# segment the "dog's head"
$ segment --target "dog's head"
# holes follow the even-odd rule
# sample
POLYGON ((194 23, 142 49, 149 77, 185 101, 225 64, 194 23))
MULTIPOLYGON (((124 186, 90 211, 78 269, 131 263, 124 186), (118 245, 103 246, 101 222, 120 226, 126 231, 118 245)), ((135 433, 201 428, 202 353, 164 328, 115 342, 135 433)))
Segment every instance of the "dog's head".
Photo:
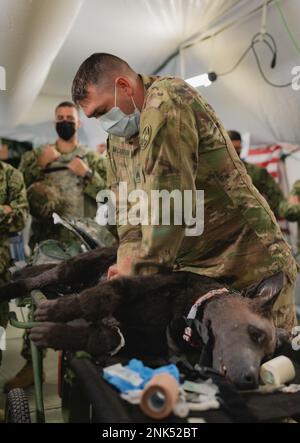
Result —
POLYGON ((250 389, 258 386, 259 370, 262 362, 273 355, 277 347, 288 337, 288 333, 276 329, 272 317, 272 310, 283 286, 283 274, 280 273, 263 281, 259 284, 249 288, 241 294, 229 294, 211 301, 207 305, 204 310, 203 322, 208 328, 213 339, 213 368, 225 374, 228 379, 241 389, 250 389))

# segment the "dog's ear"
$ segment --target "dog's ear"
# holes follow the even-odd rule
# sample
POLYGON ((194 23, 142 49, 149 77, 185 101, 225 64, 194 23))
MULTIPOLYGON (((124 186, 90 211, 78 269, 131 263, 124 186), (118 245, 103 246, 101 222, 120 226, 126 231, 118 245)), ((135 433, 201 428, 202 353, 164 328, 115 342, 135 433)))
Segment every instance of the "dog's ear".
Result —
POLYGON ((291 335, 287 330, 279 328, 276 328, 276 349, 280 348, 284 345, 288 343, 290 343, 291 335))
POLYGON ((262 315, 266 316, 270 316, 272 312, 272 309, 283 287, 284 283, 284 275, 282 271, 272 276, 263 280, 262 281, 247 288, 242 292, 242 295, 253 300, 255 307, 262 315))

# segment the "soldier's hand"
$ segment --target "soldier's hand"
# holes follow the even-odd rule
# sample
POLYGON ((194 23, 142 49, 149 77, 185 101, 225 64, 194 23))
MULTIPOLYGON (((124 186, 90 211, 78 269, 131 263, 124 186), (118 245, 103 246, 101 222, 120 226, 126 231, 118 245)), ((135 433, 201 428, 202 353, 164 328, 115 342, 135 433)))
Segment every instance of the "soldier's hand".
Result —
POLYGON ((48 165, 52 163, 59 158, 61 154, 52 146, 47 146, 41 153, 38 157, 38 161, 37 159, 38 164, 41 168, 45 168, 48 165))
POLYGON ((85 177, 88 171, 89 173, 90 171, 90 170, 87 164, 78 157, 75 157, 68 165, 69 170, 71 171, 76 175, 80 177, 85 177))
POLYGON ((132 258, 128 256, 126 256, 117 264, 115 264, 109 267, 107 277, 108 280, 113 280, 111 279, 119 278, 123 276, 127 276, 131 275, 132 265, 132 258))
POLYGON ((110 266, 107 272, 107 279, 110 280, 111 280, 118 277, 119 276, 118 273, 118 268, 117 264, 113 264, 115 265, 110 266))
POLYGON ((297 205, 300 204, 300 201, 298 196, 294 195, 293 195, 289 197, 289 203, 293 205, 297 205))
POLYGON ((3 205, 3 210, 6 215, 7 215, 13 212, 13 209, 8 205, 3 205))

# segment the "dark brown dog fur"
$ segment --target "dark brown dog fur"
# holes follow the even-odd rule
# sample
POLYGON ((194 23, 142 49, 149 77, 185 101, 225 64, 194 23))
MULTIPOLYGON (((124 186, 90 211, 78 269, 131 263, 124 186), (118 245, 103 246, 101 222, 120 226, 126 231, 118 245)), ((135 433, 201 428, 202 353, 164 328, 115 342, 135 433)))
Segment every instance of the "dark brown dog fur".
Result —
MULTIPOLYGON (((21 276, 23 278, 0 289, 0 300, 27 295, 29 290, 37 288, 43 289, 50 285, 63 284, 70 289, 78 289, 89 286, 77 295, 66 296, 42 303, 36 313, 36 320, 44 322, 31 330, 31 338, 40 346, 69 350, 84 349, 97 356, 114 350, 119 345, 120 337, 115 327, 104 323, 107 317, 116 317, 125 338, 127 352, 135 356, 142 355, 165 356, 168 352, 166 329, 187 314, 195 301, 212 290, 222 289, 224 285, 210 278, 186 272, 177 272, 117 279, 110 281, 99 282, 100 275, 116 260, 116 248, 100 248, 78 256, 36 275, 37 270, 31 271, 31 276, 27 279, 25 270, 21 276), (71 320, 83 318, 87 323, 81 327, 68 324, 71 320)), ((213 354, 213 367, 218 370, 225 371, 231 380, 242 386, 251 387, 257 384, 259 367, 263 359, 274 353, 276 346, 276 332, 272 317, 272 308, 284 283, 282 274, 278 274, 246 290, 244 296, 231 291, 226 295, 218 296, 205 304, 203 311, 203 321, 211 331, 214 339, 213 354)), ((179 348, 186 352, 189 346, 182 339, 182 333, 170 328, 179 348)))

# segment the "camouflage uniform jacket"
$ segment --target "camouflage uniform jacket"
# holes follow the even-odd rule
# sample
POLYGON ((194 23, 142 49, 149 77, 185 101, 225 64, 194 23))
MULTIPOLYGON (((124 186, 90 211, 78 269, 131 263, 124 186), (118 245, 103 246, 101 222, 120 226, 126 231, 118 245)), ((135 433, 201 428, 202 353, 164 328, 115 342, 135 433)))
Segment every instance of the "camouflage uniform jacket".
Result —
POLYGON ((53 225, 52 218, 52 213, 57 212, 60 216, 71 217, 87 217, 94 218, 96 213, 96 202, 95 198, 99 190, 103 189, 106 184, 106 170, 105 161, 101 159, 97 153, 84 147, 78 146, 71 152, 67 154, 63 154, 54 162, 45 169, 39 167, 37 161, 39 155, 43 147, 25 154, 22 158, 19 169, 23 172, 28 192, 28 198, 30 206, 30 211, 34 218, 32 227, 33 233, 33 244, 49 238, 53 239, 62 240, 61 233, 63 232, 61 228, 53 225), (72 161, 75 157, 80 157, 88 166, 92 172, 92 176, 86 180, 77 176, 67 168, 68 163, 72 161))
MULTIPOLYGON (((288 221, 293 222, 297 222, 298 224, 298 255, 300 251, 300 204, 293 204, 288 202, 288 197, 287 200, 282 202, 280 205, 280 215, 288 220, 288 221)), ((297 181, 296 181, 290 193, 290 196, 296 196, 300 199, 300 180, 299 180, 297 181)))
POLYGON ((9 165, 0 161, 0 280, 6 275, 10 263, 9 240, 9 235, 21 231, 24 227, 28 212, 28 205, 25 187, 22 175, 15 169, 9 165), (13 211, 9 214, 4 214, 4 205, 9 205, 13 211))
POLYGON ((251 178, 254 185, 263 196, 264 196, 275 215, 278 219, 280 216, 279 211, 279 207, 281 203, 284 199, 283 193, 279 186, 267 170, 254 164, 248 163, 243 161, 247 171, 251 178))
POLYGON ((184 270, 223 280, 237 288, 242 288, 290 266, 295 270, 295 264, 290 248, 284 239, 274 216, 266 201, 253 185, 227 134, 225 129, 211 107, 199 93, 182 80, 168 77, 150 77, 142 76, 145 90, 145 99, 141 114, 139 135, 129 140, 111 135, 108 141, 108 182, 111 189, 117 191, 118 182, 127 182, 128 190, 141 189, 149 194, 151 190, 205 190, 204 215, 205 220, 203 235, 196 237, 185 237, 185 226, 163 226, 119 225, 118 230, 120 241, 118 253, 118 262, 126 255, 132 255, 138 262, 155 262, 173 266, 175 270, 184 270))

